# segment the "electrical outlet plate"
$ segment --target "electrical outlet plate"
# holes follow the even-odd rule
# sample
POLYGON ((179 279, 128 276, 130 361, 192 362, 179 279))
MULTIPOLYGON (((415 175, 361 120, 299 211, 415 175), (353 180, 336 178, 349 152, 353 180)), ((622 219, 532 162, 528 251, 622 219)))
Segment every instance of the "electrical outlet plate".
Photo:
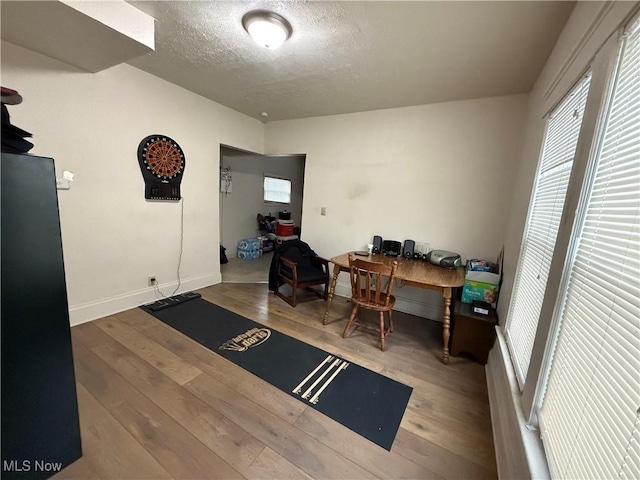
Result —
POLYGON ((148 286, 154 286, 157 282, 157 280, 155 276, 149 276, 148 279, 148 286))
POLYGON ((56 180, 56 188, 59 190, 69 190, 70 188, 70 181, 64 178, 60 178, 56 180))

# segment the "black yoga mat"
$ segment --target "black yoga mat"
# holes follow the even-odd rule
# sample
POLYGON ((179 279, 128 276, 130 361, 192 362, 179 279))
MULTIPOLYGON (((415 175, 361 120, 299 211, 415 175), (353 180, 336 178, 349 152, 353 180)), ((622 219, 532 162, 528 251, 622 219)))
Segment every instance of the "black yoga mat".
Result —
POLYGON ((412 391, 410 387, 343 359, 199 298, 166 309, 154 312, 142 306, 145 311, 211 350, 338 422, 364 437, 384 448, 390 450, 412 391), (292 391, 307 378, 297 395, 292 391), (315 396, 324 385, 314 405, 315 396), (303 393, 309 393, 308 398, 302 398, 303 393))

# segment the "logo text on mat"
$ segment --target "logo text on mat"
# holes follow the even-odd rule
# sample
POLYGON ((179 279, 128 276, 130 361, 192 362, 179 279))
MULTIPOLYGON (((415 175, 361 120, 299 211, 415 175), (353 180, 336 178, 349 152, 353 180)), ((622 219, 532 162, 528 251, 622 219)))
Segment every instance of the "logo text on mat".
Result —
POLYGON ((244 333, 238 335, 229 340, 219 347, 220 350, 228 350, 242 352, 246 351, 249 347, 254 347, 263 343, 271 336, 271 330, 264 328, 254 328, 249 330, 244 333))

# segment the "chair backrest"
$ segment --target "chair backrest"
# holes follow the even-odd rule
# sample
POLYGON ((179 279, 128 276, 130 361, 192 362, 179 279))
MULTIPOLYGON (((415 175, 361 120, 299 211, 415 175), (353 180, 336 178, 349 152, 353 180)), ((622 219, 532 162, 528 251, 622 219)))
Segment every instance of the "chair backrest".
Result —
POLYGON ((382 263, 369 261, 357 258, 353 254, 349 254, 349 261, 350 273, 352 292, 352 300, 362 304, 372 304, 389 306, 389 301, 393 288, 395 275, 397 268, 397 261, 393 262, 392 266, 388 266, 382 263))
POLYGON ((285 242, 277 249, 277 253, 281 256, 297 263, 299 267, 307 268, 315 266, 315 265, 312 259, 316 254, 305 242, 298 240, 291 240, 285 242))

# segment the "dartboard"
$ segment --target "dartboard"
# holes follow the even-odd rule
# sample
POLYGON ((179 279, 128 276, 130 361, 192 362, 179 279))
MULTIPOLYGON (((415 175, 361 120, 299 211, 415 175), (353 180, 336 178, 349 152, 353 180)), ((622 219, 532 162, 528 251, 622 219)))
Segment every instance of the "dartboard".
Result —
POLYGON ((156 200, 180 200, 180 184, 185 165, 185 156, 177 142, 165 135, 149 135, 141 141, 138 148, 138 160, 145 183, 145 198, 156 200))
POLYGON ((174 177, 180 173, 184 165, 184 155, 179 145, 173 140, 167 136, 151 135, 143 140, 140 145, 141 150, 140 154, 145 164, 153 174, 162 179, 169 179, 174 177))

